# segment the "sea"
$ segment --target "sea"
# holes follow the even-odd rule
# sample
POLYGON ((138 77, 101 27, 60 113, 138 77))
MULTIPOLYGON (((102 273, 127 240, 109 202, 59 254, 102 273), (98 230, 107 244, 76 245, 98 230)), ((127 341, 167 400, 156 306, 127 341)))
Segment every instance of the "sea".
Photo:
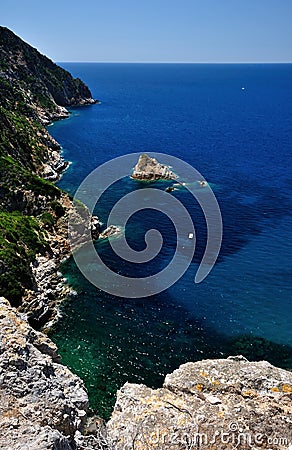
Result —
MULTIPOLYGON (((291 190, 292 110, 292 64, 183 64, 61 63, 63 67, 88 85, 99 104, 72 108, 70 118, 49 125, 48 130, 62 146, 64 158, 72 163, 57 184, 72 196, 86 177, 94 170, 112 159, 131 153, 159 153, 174 156, 189 164, 202 174, 217 198, 223 220, 223 237, 221 250, 216 263, 207 277, 200 284, 193 281, 206 245, 206 225, 202 210, 186 189, 177 189, 169 193, 189 210, 196 229, 196 251, 189 267, 178 281, 162 292, 143 298, 135 298, 132 292, 122 297, 106 292, 90 283, 81 272, 72 257, 62 265, 61 271, 76 292, 62 307, 62 317, 50 335, 58 347, 64 363, 83 379, 88 390, 92 411, 107 419, 111 414, 117 390, 126 382, 143 383, 152 388, 160 387, 165 376, 185 362, 241 354, 252 360, 266 360, 281 367, 292 369, 291 246, 291 190)), ((138 264, 125 262, 114 252, 109 241, 98 242, 95 247, 102 260, 116 272, 131 277, 149 276, 157 273, 170 263, 176 248, 176 232, 170 218, 157 209, 147 208, 133 214, 123 232, 130 246, 137 251, 145 249, 145 233, 156 227, 164 238, 160 253, 149 263, 138 264)), ((105 226, 112 208, 126 194, 139 190, 146 194, 149 187, 165 191, 168 182, 139 182, 125 177, 112 185, 99 199, 94 212, 105 226)))

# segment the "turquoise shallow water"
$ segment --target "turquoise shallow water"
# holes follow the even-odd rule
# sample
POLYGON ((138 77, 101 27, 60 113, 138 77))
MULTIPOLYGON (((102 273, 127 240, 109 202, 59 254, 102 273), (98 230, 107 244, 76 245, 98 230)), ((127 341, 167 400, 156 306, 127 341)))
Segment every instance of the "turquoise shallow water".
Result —
MULTIPOLYGON (((214 190, 220 206, 224 225, 223 243, 218 262, 208 277, 200 284, 194 285, 194 276, 206 242, 206 230, 201 210, 184 190, 174 191, 173 195, 187 207, 196 223, 197 245, 195 257, 188 271, 178 282, 166 291, 147 299, 136 300, 111 296, 95 288, 84 279, 71 259, 61 269, 79 294, 64 306, 64 316, 51 336, 59 346, 64 362, 84 378, 90 393, 92 407, 108 418, 116 390, 126 381, 143 382, 151 386, 159 386, 165 375, 185 361, 241 353, 251 358, 268 360, 284 367, 292 367, 291 298, 291 178, 292 110, 291 65, 200 65, 66 64, 65 67, 88 83, 96 97, 103 101, 100 105, 74 109, 70 118, 50 126, 49 130, 64 148, 64 156, 73 162, 58 185, 73 194, 86 175, 110 158, 133 152, 163 152, 179 157, 191 164, 203 174, 214 190)), ((145 232, 156 222, 165 240, 161 254, 147 266, 125 264, 112 252, 108 243, 98 244, 98 251, 112 268, 132 276, 154 273, 169 261, 174 251, 175 236, 168 219, 157 213, 148 210, 133 216, 125 233, 134 249, 143 249, 145 232)), ((143 184, 126 179, 118 183, 101 199, 95 210, 104 223, 112 206, 125 193, 144 188, 143 184)), ((155 186, 165 189, 163 183, 155 186)))

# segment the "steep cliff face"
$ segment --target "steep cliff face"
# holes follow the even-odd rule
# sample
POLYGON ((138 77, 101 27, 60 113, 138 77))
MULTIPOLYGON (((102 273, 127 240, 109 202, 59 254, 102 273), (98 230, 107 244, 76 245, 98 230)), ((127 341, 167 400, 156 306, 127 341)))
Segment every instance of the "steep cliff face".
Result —
POLYGON ((7 29, 0 27, 0 255, 0 295, 5 295, 9 301, 0 297, 0 449, 71 450, 82 449, 84 439, 81 433, 85 422, 88 405, 88 397, 81 380, 61 364, 55 345, 44 335, 34 330, 55 321, 58 314, 58 304, 71 293, 58 271, 60 260, 69 254, 67 231, 68 216, 75 215, 77 226, 81 219, 79 212, 81 207, 83 219, 86 214, 82 205, 73 203, 71 199, 51 182, 57 180, 66 165, 60 154, 60 146, 49 134, 44 126, 51 120, 63 118, 69 115, 64 106, 89 104, 93 102, 89 89, 79 80, 74 80, 72 76, 24 42, 7 29))
POLYGON ((34 171, 41 175, 47 175, 42 170, 45 163, 51 162, 56 172, 64 167, 57 167, 59 163, 58 158, 51 153, 60 149, 59 145, 49 135, 42 126, 56 119, 67 117, 69 113, 64 106, 83 105, 95 103, 88 88, 81 80, 73 78, 70 73, 55 64, 51 60, 23 41, 7 28, 0 27, 0 122, 1 128, 0 155, 9 155, 24 167, 34 171))
POLYGON ((51 182, 58 179, 61 173, 68 165, 61 156, 61 147, 49 134, 44 125, 53 120, 69 116, 65 106, 90 104, 95 103, 87 86, 80 79, 75 79, 66 71, 41 54, 6 28, 0 26, 0 212, 0 291, 12 304, 28 314, 35 326, 42 326, 56 314, 55 306, 68 292, 56 275, 59 260, 68 254, 67 233, 67 218, 73 202, 51 182), (50 295, 46 293, 51 285, 50 295))
POLYGON ((71 74, 51 61, 51 60, 26 43, 5 27, 0 27, 0 65, 1 77, 5 79, 22 91, 25 96, 27 103, 37 110, 38 114, 43 111, 43 119, 47 114, 49 119, 63 111, 59 107, 94 103, 89 88, 79 79, 74 79, 71 74))

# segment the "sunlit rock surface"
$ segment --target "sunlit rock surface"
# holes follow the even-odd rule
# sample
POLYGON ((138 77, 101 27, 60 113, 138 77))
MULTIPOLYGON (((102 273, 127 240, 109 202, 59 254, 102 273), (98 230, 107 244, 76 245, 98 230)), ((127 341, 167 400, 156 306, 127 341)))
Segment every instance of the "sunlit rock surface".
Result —
POLYGON ((260 449, 286 449, 291 448, 292 429, 291 425, 292 417, 292 373, 275 367, 267 362, 248 362, 243 356, 219 360, 208 360, 185 364, 171 374, 166 376, 163 388, 155 390, 136 384, 126 384, 118 393, 115 409, 108 426, 108 433, 116 450, 135 448, 136 450, 153 449, 173 450, 190 449, 260 449))

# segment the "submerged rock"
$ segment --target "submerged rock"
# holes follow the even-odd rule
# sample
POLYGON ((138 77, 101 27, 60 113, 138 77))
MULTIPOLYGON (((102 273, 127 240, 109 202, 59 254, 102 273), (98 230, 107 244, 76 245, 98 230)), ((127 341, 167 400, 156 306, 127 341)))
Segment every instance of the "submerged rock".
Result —
POLYGON ((165 191, 165 192, 170 193, 175 190, 177 189, 173 186, 170 186, 166 188, 165 191))
POLYGON ((116 450, 153 448, 164 450, 180 450, 184 448, 198 448, 202 450, 261 449, 289 449, 292 441, 291 421, 292 417, 292 373, 275 367, 267 362, 248 362, 243 356, 218 360, 208 360, 185 364, 171 374, 166 376, 163 388, 154 390, 142 385, 126 383, 119 391, 114 411, 107 427, 109 436, 116 450))
POLYGON ((153 181, 151 180, 168 179, 173 180, 178 178, 176 174, 171 171, 169 166, 164 165, 160 163, 154 158, 149 157, 147 154, 142 154, 139 158, 138 162, 134 168, 131 177, 135 179, 142 180, 148 180, 153 181))

